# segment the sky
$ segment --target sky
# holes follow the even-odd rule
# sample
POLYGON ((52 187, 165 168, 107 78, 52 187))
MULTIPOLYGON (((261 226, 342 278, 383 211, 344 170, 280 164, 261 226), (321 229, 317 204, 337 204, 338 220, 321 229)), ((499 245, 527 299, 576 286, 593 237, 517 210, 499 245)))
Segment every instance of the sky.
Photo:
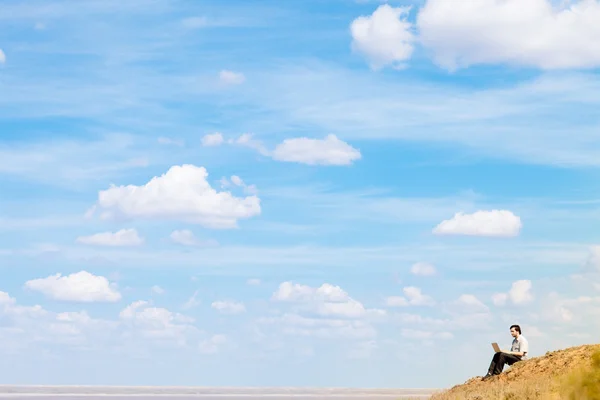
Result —
POLYGON ((491 341, 510 346, 509 325, 520 324, 533 358, 552 350, 595 342, 600 326, 600 189, 598 183, 600 160, 600 1, 529 0, 279 1, 106 0, 4 0, 0 12, 0 350, 0 384, 44 384, 445 388, 486 372, 492 355, 491 341))

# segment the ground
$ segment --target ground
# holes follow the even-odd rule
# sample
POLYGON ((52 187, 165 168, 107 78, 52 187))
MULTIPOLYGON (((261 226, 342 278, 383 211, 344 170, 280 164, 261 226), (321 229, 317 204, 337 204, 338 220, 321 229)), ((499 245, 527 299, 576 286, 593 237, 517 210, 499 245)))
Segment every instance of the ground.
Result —
POLYGON ((475 377, 460 385, 455 386, 444 392, 434 395, 430 400, 527 400, 532 399, 555 400, 593 400, 600 399, 600 382, 598 378, 600 370, 600 359, 600 345, 585 345, 546 353, 544 356, 536 357, 520 362, 505 370, 502 374, 485 381, 479 377, 475 377))

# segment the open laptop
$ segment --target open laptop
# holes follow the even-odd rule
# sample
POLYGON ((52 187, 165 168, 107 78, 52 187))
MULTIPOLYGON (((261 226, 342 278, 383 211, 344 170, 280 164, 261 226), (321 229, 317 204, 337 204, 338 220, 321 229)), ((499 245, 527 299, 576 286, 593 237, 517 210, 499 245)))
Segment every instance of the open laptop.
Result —
POLYGON ((497 343, 495 342, 491 344, 493 345, 492 346, 495 352, 501 352, 501 351, 497 343))

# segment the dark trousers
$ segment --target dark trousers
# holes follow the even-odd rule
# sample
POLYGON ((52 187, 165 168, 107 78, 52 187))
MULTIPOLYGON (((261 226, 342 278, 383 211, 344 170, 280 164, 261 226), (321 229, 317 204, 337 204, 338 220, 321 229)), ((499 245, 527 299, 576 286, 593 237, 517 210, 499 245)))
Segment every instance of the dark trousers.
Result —
POLYGON ((517 362, 521 361, 521 357, 513 355, 500 352, 497 352, 493 357, 488 370, 488 374, 499 375, 503 370, 505 364, 512 365, 517 362))

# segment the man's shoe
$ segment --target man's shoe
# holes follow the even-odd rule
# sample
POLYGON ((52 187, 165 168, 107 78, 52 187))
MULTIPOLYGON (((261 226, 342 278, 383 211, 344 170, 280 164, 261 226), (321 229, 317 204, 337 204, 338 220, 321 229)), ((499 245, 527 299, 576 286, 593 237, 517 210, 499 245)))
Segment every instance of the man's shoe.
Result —
POLYGON ((484 381, 492 377, 493 375, 489 373, 485 375, 482 379, 482 381, 484 381))

